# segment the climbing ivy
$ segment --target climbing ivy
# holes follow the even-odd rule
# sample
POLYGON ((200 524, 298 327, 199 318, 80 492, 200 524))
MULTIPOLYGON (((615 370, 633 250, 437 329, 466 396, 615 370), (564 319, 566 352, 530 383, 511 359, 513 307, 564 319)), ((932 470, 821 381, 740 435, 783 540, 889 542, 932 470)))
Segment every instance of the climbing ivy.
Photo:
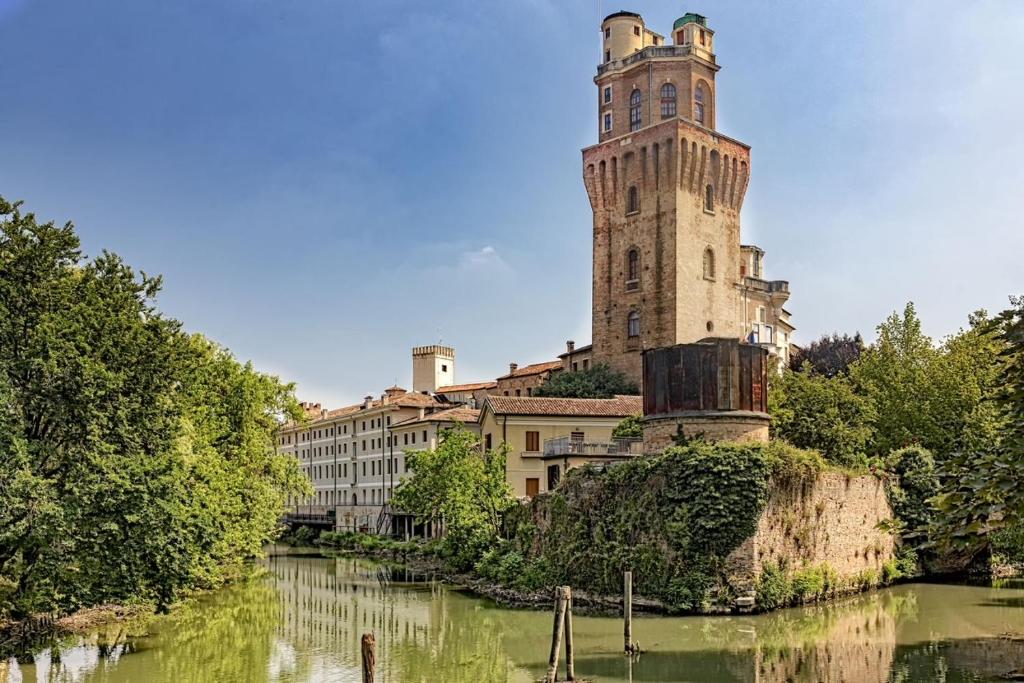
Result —
POLYGON ((526 539, 520 538, 520 552, 527 556, 544 558, 551 572, 548 580, 606 594, 619 593, 623 570, 633 571, 635 591, 644 596, 659 599, 675 610, 705 610, 713 601, 725 602, 729 591, 726 558, 753 534, 768 497, 770 479, 798 481, 814 477, 824 465, 819 455, 782 444, 717 444, 694 442, 668 449, 659 455, 602 468, 579 468, 570 472, 563 484, 540 505, 541 529, 526 539))

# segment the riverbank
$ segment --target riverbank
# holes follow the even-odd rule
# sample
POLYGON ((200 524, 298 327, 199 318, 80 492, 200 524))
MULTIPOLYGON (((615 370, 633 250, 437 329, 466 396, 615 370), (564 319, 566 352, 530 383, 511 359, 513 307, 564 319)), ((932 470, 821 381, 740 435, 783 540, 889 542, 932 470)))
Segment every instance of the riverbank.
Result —
MULTIPOLYGON (((447 563, 441 554, 439 544, 434 542, 400 541, 375 536, 343 533, 335 535, 323 535, 315 547, 324 552, 341 556, 370 559, 401 568, 416 576, 428 577, 441 581, 457 590, 488 599, 503 607, 515 609, 549 609, 552 604, 551 588, 529 589, 512 586, 483 577, 473 572, 461 571, 447 563)), ((589 616, 612 616, 621 614, 623 600, 621 596, 601 595, 573 588, 574 611, 589 616)), ((660 601, 634 596, 633 603, 634 612, 652 614, 670 614, 673 610, 660 601)))

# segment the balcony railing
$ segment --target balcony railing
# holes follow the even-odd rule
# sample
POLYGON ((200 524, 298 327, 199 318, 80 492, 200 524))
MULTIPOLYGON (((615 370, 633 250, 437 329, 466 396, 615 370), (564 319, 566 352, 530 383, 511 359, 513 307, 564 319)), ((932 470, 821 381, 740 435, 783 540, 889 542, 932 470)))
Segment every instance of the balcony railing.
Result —
POLYGON ((598 74, 602 74, 608 71, 622 68, 649 58, 682 57, 692 53, 692 45, 664 45, 662 46, 648 46, 621 59, 606 62, 598 66, 598 74))
POLYGON ((592 457, 638 455, 642 454, 643 438, 614 438, 607 441, 585 441, 566 436, 545 440, 544 445, 543 456, 587 456, 592 457))
POLYGON ((747 288, 768 293, 789 293, 789 285, 788 281, 779 280, 775 281, 768 281, 758 278, 747 276, 744 279, 744 284, 747 288))

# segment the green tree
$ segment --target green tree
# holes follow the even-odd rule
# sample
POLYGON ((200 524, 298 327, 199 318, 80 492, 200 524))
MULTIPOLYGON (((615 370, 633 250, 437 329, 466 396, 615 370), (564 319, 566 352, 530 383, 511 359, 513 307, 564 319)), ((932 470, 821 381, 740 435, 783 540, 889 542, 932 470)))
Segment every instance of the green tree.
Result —
POLYGON ((628 380, 625 375, 613 370, 606 364, 598 364, 586 370, 575 372, 562 371, 553 375, 548 382, 540 387, 534 392, 534 396, 572 398, 611 398, 616 395, 636 395, 640 393, 639 388, 628 380))
POLYGON ((990 402, 997 423, 994 433, 998 436, 986 444, 967 444, 973 447, 955 453, 940 465, 941 492, 932 500, 937 512, 930 530, 932 540, 936 545, 972 552, 988 548, 995 533, 1015 535, 1024 523, 1024 297, 1011 297, 1011 307, 985 325, 985 332, 992 335, 1001 346, 998 356, 999 365, 996 386, 990 402))
POLYGON ((39 224, 32 214, 22 214, 19 205, 0 200, 0 608, 18 614, 41 609, 68 609, 87 604, 143 597, 165 605, 189 588, 213 585, 229 577, 273 535, 285 495, 304 490, 295 462, 273 455, 273 438, 280 416, 299 414, 290 388, 237 363, 229 354, 199 337, 184 334, 179 323, 162 315, 154 304, 161 280, 136 273, 116 256, 105 252, 90 261, 83 258, 72 225, 39 224))
POLYGON ((850 368, 851 377, 859 390, 869 396, 877 410, 876 428, 871 445, 872 453, 883 455, 902 447, 919 443, 930 449, 935 441, 934 424, 927 400, 930 394, 930 373, 939 353, 928 336, 924 335, 913 304, 908 302, 902 315, 894 313, 877 327, 878 338, 850 368))
POLYGON ((477 436, 460 426, 444 431, 437 449, 414 452, 406 455, 412 476, 403 480, 395 493, 395 505, 425 521, 445 524, 444 548, 455 563, 464 569, 471 566, 500 538, 503 514, 515 504, 505 478, 506 446, 496 450, 482 449, 477 436))
POLYGON ((818 450, 828 461, 849 467, 862 458, 873 435, 873 425, 878 418, 872 400, 856 392, 850 380, 843 374, 828 377, 813 370, 808 362, 799 372, 787 369, 773 379, 769 394, 770 412, 773 418, 771 428, 774 437, 783 439, 800 448, 818 450))
POLYGON ((643 415, 633 415, 625 418, 617 424, 612 433, 613 438, 641 438, 643 435, 643 415))

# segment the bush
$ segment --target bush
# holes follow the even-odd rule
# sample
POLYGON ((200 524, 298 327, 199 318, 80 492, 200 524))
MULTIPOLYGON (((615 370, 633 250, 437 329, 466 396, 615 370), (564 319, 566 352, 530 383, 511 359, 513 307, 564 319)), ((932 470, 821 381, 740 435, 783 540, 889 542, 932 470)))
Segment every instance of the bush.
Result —
POLYGON ((535 390, 534 395, 541 397, 584 398, 611 398, 616 395, 636 395, 640 393, 639 388, 623 374, 611 369, 607 364, 598 364, 587 370, 572 372, 563 371, 555 373, 547 383, 535 390))
POLYGON ((765 610, 771 610, 786 606, 793 600, 793 588, 784 568, 774 563, 768 563, 763 566, 757 585, 757 606, 765 610))

